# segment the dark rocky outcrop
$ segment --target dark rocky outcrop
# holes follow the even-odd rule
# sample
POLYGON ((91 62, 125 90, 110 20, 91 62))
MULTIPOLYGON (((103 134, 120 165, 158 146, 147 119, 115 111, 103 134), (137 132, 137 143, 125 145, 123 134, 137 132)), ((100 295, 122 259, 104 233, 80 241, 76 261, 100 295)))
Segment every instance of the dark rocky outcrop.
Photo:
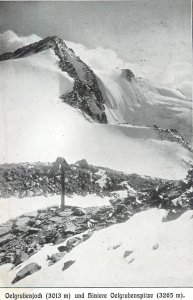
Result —
POLYGON ((74 208, 73 213, 75 216, 82 216, 86 214, 86 210, 82 208, 74 208))
POLYGON ((134 252, 132 251, 127 251, 127 249, 124 253, 124 258, 125 258, 132 254, 134 252))
POLYGON ((49 266, 50 266, 54 264, 63 258, 64 256, 67 252, 61 252, 53 254, 52 255, 47 257, 47 260, 49 260, 49 266))
POLYGON ((161 128, 156 125, 153 126, 153 127, 156 132, 157 132, 160 139, 160 140, 164 140, 172 142, 175 142, 183 146, 183 147, 191 152, 193 152, 193 148, 192 147, 189 143, 185 141, 182 135, 175 129, 169 129, 161 128))
POLYGON ((83 240, 81 237, 74 237, 70 239, 69 239, 66 244, 67 250, 68 252, 72 250, 72 249, 84 241, 83 240))
POLYGON ((76 262, 72 260, 68 260, 70 261, 65 262, 63 267, 62 270, 63 271, 64 271, 69 268, 69 267, 75 263, 76 262))
POLYGON ((21 270, 18 272, 16 276, 12 282, 12 284, 13 284, 30 275, 40 270, 41 269, 41 265, 40 267, 39 265, 35 263, 32 263, 26 266, 21 270))
POLYGON ((125 78, 126 80, 131 81, 134 77, 135 79, 135 76, 133 72, 129 69, 122 69, 121 74, 121 76, 125 78))
POLYGON ((89 165, 87 161, 85 160, 87 159, 83 159, 78 161, 74 164, 77 166, 81 167, 85 169, 89 169, 89 165))

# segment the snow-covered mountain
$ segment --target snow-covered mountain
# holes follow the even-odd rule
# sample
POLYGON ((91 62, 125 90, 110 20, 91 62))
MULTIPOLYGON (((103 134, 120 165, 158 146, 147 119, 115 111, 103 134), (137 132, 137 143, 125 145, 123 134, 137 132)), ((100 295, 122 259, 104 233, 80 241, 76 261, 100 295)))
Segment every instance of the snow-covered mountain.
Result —
POLYGON ((91 163, 127 172, 166 178, 180 178, 185 176, 189 163, 192 159, 191 147, 185 147, 183 143, 176 139, 176 132, 182 135, 186 141, 191 141, 191 102, 180 92, 158 85, 151 84, 148 80, 134 76, 133 71, 124 68, 104 71, 99 68, 91 68, 92 64, 86 63, 61 39, 57 37, 49 37, 31 44, 27 43, 17 43, 17 48, 7 53, 0 55, 0 77, 1 109, 2 113, 0 138, 2 147, 2 162, 41 161, 52 161, 58 156, 64 156, 68 161, 73 162, 84 157, 91 163), (160 130, 175 129, 170 132, 170 138, 160 138, 160 130))

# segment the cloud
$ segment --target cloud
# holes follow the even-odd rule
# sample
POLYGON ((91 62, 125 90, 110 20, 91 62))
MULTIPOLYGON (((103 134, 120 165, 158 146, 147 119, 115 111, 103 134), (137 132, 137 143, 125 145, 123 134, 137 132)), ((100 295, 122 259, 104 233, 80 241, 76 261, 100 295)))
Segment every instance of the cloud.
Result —
POLYGON ((76 54, 81 57, 82 60, 95 70, 108 71, 109 71, 120 68, 120 69, 124 68, 125 64, 125 63, 122 59, 118 58, 117 54, 112 50, 110 49, 106 49, 99 47, 98 47, 94 49, 89 49, 84 46, 85 45, 79 44, 74 44, 76 43, 66 41, 66 44, 75 51, 76 54))
POLYGON ((192 66, 191 62, 187 61, 179 61, 168 65, 170 66, 165 70, 164 74, 159 75, 161 84, 167 84, 165 85, 181 90, 184 95, 190 99, 192 98, 192 66))
POLYGON ((8 30, 1 34, 0 35, 0 53, 9 52, 14 51, 20 47, 22 47, 31 43, 37 42, 37 41, 41 40, 41 37, 40 37, 35 34, 25 37, 21 36, 20 37, 12 31, 10 30, 8 30))

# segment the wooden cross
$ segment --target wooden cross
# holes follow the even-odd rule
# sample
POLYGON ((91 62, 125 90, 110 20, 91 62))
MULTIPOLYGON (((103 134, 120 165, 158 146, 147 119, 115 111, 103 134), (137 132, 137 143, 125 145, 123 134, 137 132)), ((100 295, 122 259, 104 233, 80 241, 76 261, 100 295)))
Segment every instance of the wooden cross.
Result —
POLYGON ((61 210, 64 210, 65 206, 65 172, 67 172, 69 171, 73 173, 73 172, 69 165, 64 158, 60 157, 58 157, 55 162, 54 162, 52 167, 49 172, 48 176, 49 178, 54 177, 57 171, 60 170, 61 170, 61 210))

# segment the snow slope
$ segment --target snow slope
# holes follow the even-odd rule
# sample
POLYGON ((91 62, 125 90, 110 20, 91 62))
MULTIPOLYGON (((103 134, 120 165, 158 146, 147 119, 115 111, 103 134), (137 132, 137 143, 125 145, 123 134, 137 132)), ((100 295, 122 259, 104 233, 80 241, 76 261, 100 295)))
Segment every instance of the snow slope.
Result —
POLYGON ((130 81, 117 71, 97 73, 102 82, 100 86, 104 96, 106 105, 106 113, 109 122, 113 123, 118 122, 141 126, 150 126, 155 124, 160 127, 177 129, 187 141, 192 141, 192 102, 184 97, 180 92, 160 86, 156 86, 144 79, 135 77, 130 81))
POLYGON ((142 212, 135 215, 125 223, 114 225, 94 233, 91 238, 76 247, 53 266, 48 266, 47 256, 57 252, 57 246, 48 245, 36 254, 23 263, 20 267, 10 270, 11 265, 5 265, 0 268, 2 276, 1 286, 10 286, 13 279, 20 269, 29 263, 35 262, 42 266, 41 270, 25 278, 14 285, 22 287, 45 286, 55 287, 60 286, 70 287, 83 286, 117 287, 124 286, 131 287, 144 286, 159 286, 163 287, 192 286, 193 262, 192 251, 193 253, 193 235, 192 231, 193 221, 193 211, 189 211, 185 213, 179 218, 173 221, 167 222, 162 222, 162 218, 166 215, 166 211, 157 209, 154 209, 142 212), (67 269, 62 271, 64 263, 70 260, 75 262, 67 269))

